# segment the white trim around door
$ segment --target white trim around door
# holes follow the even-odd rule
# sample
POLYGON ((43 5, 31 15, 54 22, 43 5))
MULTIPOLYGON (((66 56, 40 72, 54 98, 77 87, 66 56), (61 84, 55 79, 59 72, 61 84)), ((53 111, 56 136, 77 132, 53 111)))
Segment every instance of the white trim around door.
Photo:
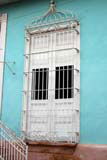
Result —
POLYGON ((3 80, 4 66, 5 52, 6 37, 6 33, 7 23, 7 14, 0 14, 0 63, 1 61, 0 66, 0 114, 1 116, 2 106, 2 102, 3 88, 3 80))

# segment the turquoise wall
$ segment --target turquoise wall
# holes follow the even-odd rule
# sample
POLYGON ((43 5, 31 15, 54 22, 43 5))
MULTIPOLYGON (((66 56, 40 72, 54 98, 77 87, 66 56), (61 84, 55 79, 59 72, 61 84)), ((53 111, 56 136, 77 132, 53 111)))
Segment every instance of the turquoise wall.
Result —
MULTIPOLYGON (((81 63, 81 73, 80 78, 81 82, 80 105, 80 142, 84 143, 107 144, 107 36, 106 32, 107 26, 107 0, 71 0, 57 0, 57 8, 64 10, 73 10, 79 17, 81 25, 81 53, 80 57, 81 63)), ((42 15, 48 8, 49 0, 35 0, 31 1, 24 1, 17 3, 0 7, 0 13, 8 12, 8 27, 7 31, 6 52, 6 61, 16 61, 16 64, 11 66, 16 73, 16 76, 12 75, 7 66, 5 66, 4 79, 3 99, 2 112, 2 120, 11 128, 16 131, 18 135, 20 135, 21 125, 22 98, 23 81, 24 61, 24 46, 25 48, 24 32, 25 26, 31 22, 33 18, 42 15)))

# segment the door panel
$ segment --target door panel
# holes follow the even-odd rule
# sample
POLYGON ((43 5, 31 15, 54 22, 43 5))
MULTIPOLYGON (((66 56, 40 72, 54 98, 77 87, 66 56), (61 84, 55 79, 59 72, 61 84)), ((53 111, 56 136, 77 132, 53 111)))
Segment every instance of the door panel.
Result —
POLYGON ((31 38, 31 52, 29 68, 30 68, 29 81, 29 91, 28 112, 28 122, 27 131, 30 138, 33 137, 38 140, 42 139, 46 139, 45 138, 49 131, 50 122, 49 119, 50 112, 49 105, 49 81, 50 77, 49 73, 50 67, 50 63, 49 61, 51 57, 49 56, 51 55, 49 51, 50 49, 51 43, 50 38, 51 40, 51 34, 44 34, 42 35, 33 35, 31 38), (35 80, 34 84, 31 82, 35 80), (44 91, 47 95, 45 97, 44 91), (33 98, 31 97, 32 95, 33 94, 33 98), (31 72, 34 71, 33 73, 31 72), (46 82, 47 80, 47 84, 46 82))
MULTIPOLYGON (((74 89, 79 87, 79 77, 77 71, 74 70, 78 67, 77 65, 79 62, 79 57, 76 50, 72 50, 73 47, 77 47, 76 44, 76 33, 74 32, 68 31, 64 30, 66 31, 61 31, 56 33, 56 38, 55 51, 56 49, 55 56, 55 68, 62 67, 63 68, 71 65, 75 67, 73 68, 74 74, 74 84, 73 88, 74 92, 74 96, 71 98, 62 98, 54 99, 53 104, 54 102, 53 112, 54 120, 53 124, 54 124, 53 128, 54 136, 54 140, 69 141, 76 141, 76 133, 79 132, 78 122, 79 116, 79 111, 78 113, 79 106, 79 96, 77 91, 78 90, 74 89), (78 109, 76 109, 77 107, 78 109)), ((60 84, 64 77, 64 71, 62 77, 59 74, 60 84)), ((64 87, 65 88, 64 83, 62 88, 64 91, 64 87)), ((67 78, 65 79, 69 78, 69 74, 67 74, 67 78)), ((69 90, 69 89, 67 89, 67 93, 69 90)), ((69 86, 65 86, 67 87, 69 88, 69 86)), ((68 71, 66 72, 68 73, 68 71)))

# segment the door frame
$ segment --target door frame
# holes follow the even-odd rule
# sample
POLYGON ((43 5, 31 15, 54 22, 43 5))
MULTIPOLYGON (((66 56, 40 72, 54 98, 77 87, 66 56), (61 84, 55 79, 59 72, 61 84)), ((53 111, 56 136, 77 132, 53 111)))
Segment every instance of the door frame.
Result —
POLYGON ((4 66, 5 62, 4 64, 5 60, 5 52, 6 38, 7 23, 7 14, 6 13, 4 14, 0 14, 0 18, 1 30, 1 44, 0 48, 1 46, 0 51, 0 62, 1 60, 0 67, 0 120, 2 117, 2 106, 3 92, 3 88, 4 74, 4 66))

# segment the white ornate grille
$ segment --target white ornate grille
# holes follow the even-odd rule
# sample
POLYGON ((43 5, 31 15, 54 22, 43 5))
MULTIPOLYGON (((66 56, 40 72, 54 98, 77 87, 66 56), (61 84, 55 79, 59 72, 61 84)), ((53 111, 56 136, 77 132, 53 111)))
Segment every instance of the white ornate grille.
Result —
POLYGON ((28 139, 37 140, 60 141, 69 141, 73 143, 79 143, 79 119, 80 97, 80 53, 79 55, 80 44, 79 23, 73 20, 73 23, 70 19, 66 22, 58 22, 48 26, 42 25, 39 28, 38 26, 27 30, 27 40, 25 68, 24 79, 24 104, 23 127, 23 131, 28 139))

